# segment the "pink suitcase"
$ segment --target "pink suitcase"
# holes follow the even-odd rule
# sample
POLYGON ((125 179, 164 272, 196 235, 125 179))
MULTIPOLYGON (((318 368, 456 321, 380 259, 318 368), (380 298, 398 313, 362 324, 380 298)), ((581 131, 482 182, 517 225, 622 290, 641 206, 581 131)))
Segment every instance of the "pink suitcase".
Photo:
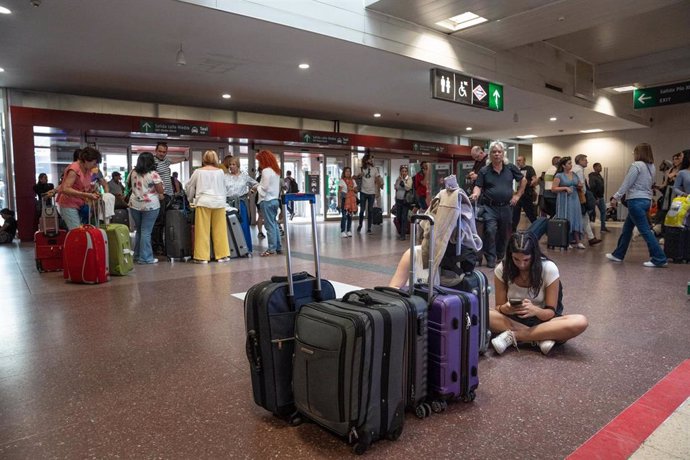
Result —
POLYGON ((63 273, 66 280, 76 283, 93 284, 99 284, 109 281, 108 266, 107 238, 104 230, 91 225, 84 225, 68 232, 65 241, 63 251, 63 273))

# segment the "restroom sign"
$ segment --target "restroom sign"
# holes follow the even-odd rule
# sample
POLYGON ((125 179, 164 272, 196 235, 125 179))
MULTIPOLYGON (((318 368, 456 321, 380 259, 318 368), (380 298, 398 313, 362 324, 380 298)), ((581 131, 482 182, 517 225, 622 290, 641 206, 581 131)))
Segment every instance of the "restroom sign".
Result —
POLYGON ((431 70, 432 90, 432 98, 440 99, 461 104, 497 111, 503 111, 503 86, 495 83, 471 77, 461 74, 441 69, 436 68, 431 70))

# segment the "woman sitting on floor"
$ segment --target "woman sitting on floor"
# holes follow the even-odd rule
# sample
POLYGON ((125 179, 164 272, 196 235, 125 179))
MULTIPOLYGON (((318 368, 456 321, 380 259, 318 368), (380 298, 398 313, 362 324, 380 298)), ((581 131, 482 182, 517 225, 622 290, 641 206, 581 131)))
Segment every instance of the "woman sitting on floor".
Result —
POLYGON ((589 326, 585 316, 579 314, 563 315, 562 294, 558 269, 554 262, 543 256, 539 247, 538 241, 531 232, 516 232, 511 236, 504 259, 495 269, 494 285, 495 289, 495 309, 489 312, 489 326, 492 333, 498 334, 491 342, 497 353, 501 354, 511 345, 517 347, 517 343, 536 343, 543 354, 547 355, 556 343, 562 343, 581 334, 589 326))

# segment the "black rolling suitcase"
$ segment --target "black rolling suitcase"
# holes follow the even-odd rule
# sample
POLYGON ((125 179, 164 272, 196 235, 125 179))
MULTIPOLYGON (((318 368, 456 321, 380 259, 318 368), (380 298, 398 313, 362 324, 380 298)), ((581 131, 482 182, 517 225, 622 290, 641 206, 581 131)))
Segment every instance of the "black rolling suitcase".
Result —
MULTIPOLYGON (((552 249, 557 248, 568 249, 570 244, 570 222, 565 218, 555 216, 547 222, 547 248, 552 249)), ((567 216, 567 202, 566 200, 565 212, 567 216)))
POLYGON ((314 194, 288 194, 283 197, 283 215, 287 215, 286 205, 287 201, 309 201, 311 205, 312 234, 314 249, 315 277, 305 272, 292 273, 292 265, 289 232, 285 232, 287 271, 291 276, 275 276, 250 288, 245 298, 244 307, 246 334, 246 351, 250 366, 253 394, 255 403, 282 418, 289 419, 295 412, 292 384, 292 360, 294 348, 294 333, 295 317, 300 308, 308 302, 335 299, 335 291, 331 283, 320 278, 319 251, 315 211, 316 199, 314 194))
POLYGON ((165 221, 165 245, 166 255, 172 260, 178 259, 183 260, 190 259, 193 255, 193 244, 192 231, 193 213, 189 211, 172 209, 165 211, 161 207, 161 212, 166 212, 165 221))
POLYGON ((549 220, 547 226, 547 248, 551 249, 556 248, 568 249, 570 242, 570 225, 567 219, 554 218, 549 220))
POLYGON ((676 227, 666 226, 664 230, 664 249, 665 255, 675 263, 681 263, 685 261, 690 262, 690 228, 682 227, 676 227))
POLYGON ((404 383, 406 379, 405 347, 408 313, 398 306, 387 304, 375 305, 367 300, 364 291, 346 294, 343 301, 314 302, 304 305, 297 316, 295 327, 295 348, 293 382, 296 406, 300 414, 348 440, 356 454, 363 454, 372 442, 385 438, 396 440, 402 433, 404 421, 405 395, 404 383))

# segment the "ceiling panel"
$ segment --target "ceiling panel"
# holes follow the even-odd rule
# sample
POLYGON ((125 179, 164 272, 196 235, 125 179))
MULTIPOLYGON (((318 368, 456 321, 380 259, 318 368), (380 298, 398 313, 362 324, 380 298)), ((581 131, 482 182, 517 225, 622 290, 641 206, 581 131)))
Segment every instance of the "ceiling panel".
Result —
POLYGON ((690 47, 690 2, 684 1, 638 15, 622 18, 581 31, 564 35, 548 40, 551 44, 567 50, 593 63, 598 64, 628 59, 677 48, 690 47))

